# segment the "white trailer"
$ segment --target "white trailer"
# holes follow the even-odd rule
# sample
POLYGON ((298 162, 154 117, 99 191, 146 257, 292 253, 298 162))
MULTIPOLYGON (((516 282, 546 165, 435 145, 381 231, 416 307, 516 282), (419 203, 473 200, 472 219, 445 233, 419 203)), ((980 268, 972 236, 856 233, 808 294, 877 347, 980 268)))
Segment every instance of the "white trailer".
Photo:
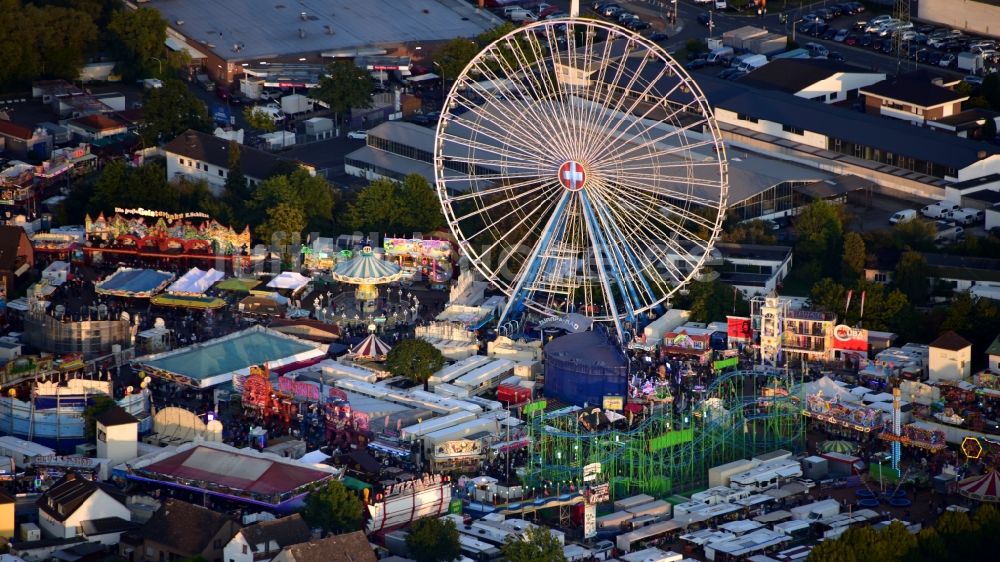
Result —
POLYGON ((728 463, 710 468, 708 472, 708 482, 710 487, 729 486, 731 477, 737 474, 743 473, 750 470, 755 467, 757 463, 749 460, 738 460, 728 463))
POLYGON ((800 464, 796 461, 788 459, 760 465, 745 472, 733 475, 730 481, 730 487, 749 489, 757 492, 777 487, 785 480, 803 476, 800 464))
POLYGON ((513 371, 515 363, 508 359, 493 359, 491 362, 469 372, 455 380, 452 384, 456 386, 469 389, 470 394, 480 394, 499 385, 500 381, 509 376, 513 371))
POLYGON ((632 507, 645 504, 654 501, 655 498, 646 494, 641 494, 615 501, 613 505, 615 510, 626 510, 632 507))
POLYGON ((654 500, 654 501, 627 509, 626 511, 632 514, 635 518, 647 516, 661 517, 669 517, 671 510, 671 504, 663 500, 654 500))
POLYGON ((293 94, 281 97, 281 111, 287 115, 294 115, 308 111, 312 109, 310 100, 306 96, 299 94, 293 94))
POLYGON ((442 383, 450 383, 465 374, 487 364, 492 360, 488 357, 479 355, 475 355, 463 359, 444 367, 432 375, 428 380, 428 385, 432 388, 436 385, 442 383))
POLYGON ((819 520, 834 516, 840 513, 840 502, 834 499, 829 499, 794 507, 789 510, 795 520, 819 520))

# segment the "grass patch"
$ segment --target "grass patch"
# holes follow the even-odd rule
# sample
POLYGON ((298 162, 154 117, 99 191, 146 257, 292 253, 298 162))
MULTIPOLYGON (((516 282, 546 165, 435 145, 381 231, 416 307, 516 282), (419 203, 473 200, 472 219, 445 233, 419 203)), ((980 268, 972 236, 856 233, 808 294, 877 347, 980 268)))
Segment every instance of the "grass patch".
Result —
POLYGON ((256 279, 229 278, 217 284, 216 287, 221 290, 247 293, 261 282, 256 279))

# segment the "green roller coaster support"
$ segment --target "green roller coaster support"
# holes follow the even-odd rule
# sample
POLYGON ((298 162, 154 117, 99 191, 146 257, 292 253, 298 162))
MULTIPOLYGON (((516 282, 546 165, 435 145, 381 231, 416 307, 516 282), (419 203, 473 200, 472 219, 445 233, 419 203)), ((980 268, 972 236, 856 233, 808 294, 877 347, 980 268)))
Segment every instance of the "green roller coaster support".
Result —
POLYGON ((799 452, 804 445, 804 423, 799 400, 791 391, 801 380, 801 375, 789 372, 730 371, 719 376, 702 395, 702 400, 683 412, 675 412, 672 406, 655 407, 653 413, 629 430, 587 431, 580 422, 575 411, 536 412, 526 421, 531 441, 531 458, 524 475, 526 485, 535 487, 546 481, 581 484, 583 465, 600 462, 602 478, 609 482, 613 498, 642 492, 661 497, 697 488, 706 484, 708 468, 780 448, 799 452))

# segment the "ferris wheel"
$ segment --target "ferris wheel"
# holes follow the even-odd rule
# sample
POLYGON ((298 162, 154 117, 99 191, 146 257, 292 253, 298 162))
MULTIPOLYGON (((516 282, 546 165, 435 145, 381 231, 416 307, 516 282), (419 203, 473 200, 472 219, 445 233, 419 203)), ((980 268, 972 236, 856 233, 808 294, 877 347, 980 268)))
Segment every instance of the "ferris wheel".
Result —
POLYGON ((656 311, 703 268, 721 228, 728 193, 728 176, 723 141, 703 92, 683 68, 656 44, 623 28, 597 20, 563 19, 536 22, 508 33, 479 53, 458 77, 445 102, 436 137, 434 159, 436 186, 446 218, 461 248, 485 278, 509 297, 503 317, 530 310, 544 317, 574 312, 614 323, 620 337, 628 330, 624 324, 656 311))

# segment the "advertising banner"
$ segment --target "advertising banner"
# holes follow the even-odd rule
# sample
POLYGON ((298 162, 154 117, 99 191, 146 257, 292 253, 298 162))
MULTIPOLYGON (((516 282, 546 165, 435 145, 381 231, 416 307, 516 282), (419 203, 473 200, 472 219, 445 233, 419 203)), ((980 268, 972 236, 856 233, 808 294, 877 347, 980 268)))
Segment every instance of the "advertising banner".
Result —
POLYGON ((739 339, 750 340, 752 337, 751 323, 749 318, 743 317, 727 316, 727 334, 730 339, 734 338, 739 339))
POLYGON ((868 330, 861 328, 853 328, 842 324, 834 327, 833 349, 863 352, 868 352, 868 330))

